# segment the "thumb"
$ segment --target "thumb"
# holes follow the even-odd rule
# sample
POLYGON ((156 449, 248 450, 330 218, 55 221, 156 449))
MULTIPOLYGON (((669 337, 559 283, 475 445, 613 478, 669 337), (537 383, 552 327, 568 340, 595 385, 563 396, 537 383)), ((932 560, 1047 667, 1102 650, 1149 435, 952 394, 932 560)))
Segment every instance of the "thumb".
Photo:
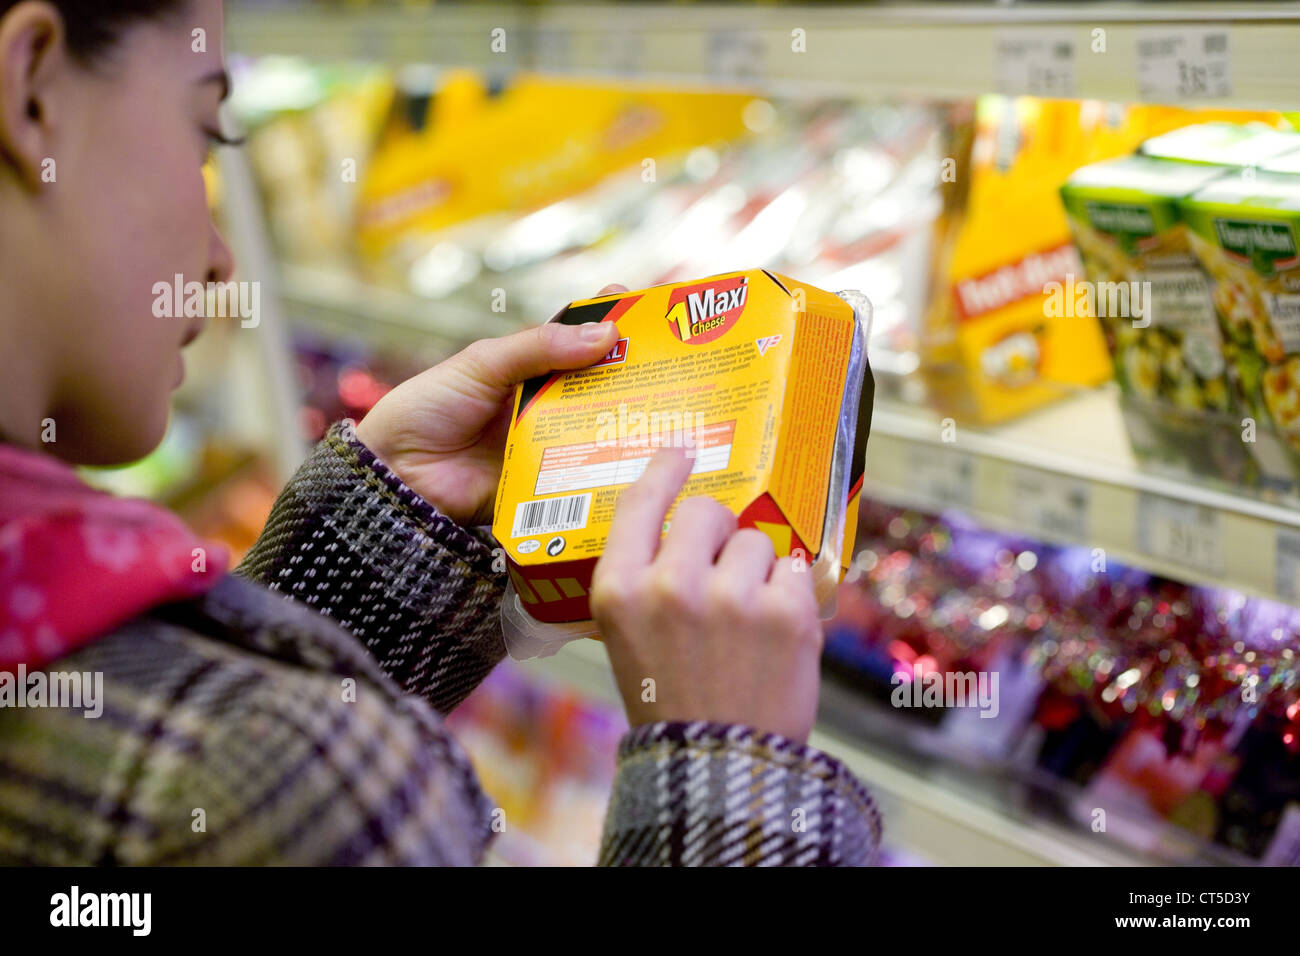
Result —
POLYGON ((551 322, 507 336, 476 342, 457 356, 457 363, 466 375, 480 385, 493 389, 509 388, 527 379, 552 372, 584 368, 599 360, 612 349, 619 335, 614 322, 585 323, 577 326, 551 322))

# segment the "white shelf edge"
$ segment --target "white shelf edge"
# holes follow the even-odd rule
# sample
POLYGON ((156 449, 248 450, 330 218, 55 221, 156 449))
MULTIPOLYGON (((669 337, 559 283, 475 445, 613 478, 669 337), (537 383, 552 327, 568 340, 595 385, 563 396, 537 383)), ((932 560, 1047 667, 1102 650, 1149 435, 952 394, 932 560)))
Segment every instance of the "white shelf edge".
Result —
MULTIPOLYGON (((944 444, 939 433, 940 416, 927 414, 923 417, 901 411, 899 404, 887 401, 877 404, 873 412, 872 433, 939 447, 951 447, 961 452, 1097 483, 1157 494, 1222 511, 1254 517, 1280 525, 1300 529, 1300 510, 1246 496, 1239 496, 1136 467, 1118 466, 1081 455, 1060 452, 1049 448, 1027 449, 1024 442, 1005 438, 997 427, 983 429, 965 428, 958 443, 944 444)), ((1104 388, 1083 398, 1089 402, 1100 395, 1114 396, 1112 389, 1104 388)))
POLYGON ((1147 27, 1203 24, 1232 26, 1233 94, 1205 105, 1295 109, 1295 36, 1300 35, 1300 2, 1268 3, 977 5, 874 4, 854 6, 760 6, 655 4, 592 6, 465 5, 389 10, 322 11, 305 5, 267 11, 235 5, 228 16, 228 47, 233 53, 280 53, 401 63, 428 62, 503 70, 528 69, 567 74, 758 89, 771 93, 911 96, 934 98, 966 97, 997 91, 996 42, 1001 32, 1048 27, 1076 32, 1078 97, 1116 101, 1137 100, 1136 31, 1147 27), (789 49, 792 28, 806 30, 810 52, 797 56, 789 49), (1097 27, 1107 31, 1107 53, 1091 55, 1090 38, 1097 27), (506 31, 507 51, 493 54, 488 37, 498 26, 506 31), (729 49, 729 63, 716 63, 719 47, 729 49))
POLYGON ((864 495, 895 505, 929 511, 956 510, 993 529, 1055 544, 1102 549, 1111 560, 1190 584, 1229 588, 1289 604, 1294 597, 1282 591, 1278 558, 1278 533, 1300 533, 1300 509, 1205 485, 1193 476, 1182 478, 1145 470, 1133 461, 1118 409, 1118 391, 1108 386, 1067 399, 1004 426, 982 429, 957 425, 957 440, 947 443, 941 439, 940 414, 887 401, 877 402, 868 448, 864 495), (1138 528, 1145 509, 1168 501, 1208 509, 1219 523, 1217 565, 1175 559, 1143 549, 1138 528), (1089 492, 1085 534, 1062 534, 1050 528, 1026 525, 1007 484, 1019 472, 1038 473, 1085 483, 1089 492), (908 466, 913 448, 940 449, 956 463, 964 457, 971 463, 970 483, 955 499, 941 499, 925 488, 908 466), (1060 431, 1073 413, 1082 421, 1101 419, 1109 424, 1092 436, 1081 436, 1078 444, 1087 447, 1092 439, 1108 445, 1104 457, 1060 450, 1060 431))
POLYGON ((282 294, 295 313, 310 321, 321 313, 340 314, 358 321, 348 330, 364 339, 372 336, 371 326, 414 343, 424 336, 430 341, 460 346, 481 338, 509 334, 524 327, 488 309, 473 309, 460 302, 426 299, 395 289, 369 284, 331 270, 287 265, 281 267, 282 294))
MULTIPOLYGON (((932 511, 954 508, 991 528, 1056 544, 1104 549, 1109 559, 1187 583, 1227 587, 1285 603, 1295 600, 1278 589, 1277 536, 1280 528, 1300 534, 1300 509, 1210 487, 1190 476, 1185 479, 1143 469, 1131 460, 1118 411, 1116 389, 1106 387, 1085 391, 1000 427, 980 429, 959 425, 959 440, 950 444, 941 439, 939 413, 882 398, 875 403, 863 494, 894 505, 932 511), (1207 569, 1146 554, 1137 541, 1138 513, 1145 495, 1206 508, 1223 516, 1223 569, 1207 569), (1089 535, 1064 537, 1045 528, 1025 526, 1005 493, 1005 479, 1017 471, 1039 472, 1088 484, 1091 499, 1089 535), (973 460, 975 471, 969 502, 938 500, 919 489, 903 465, 911 447, 933 448, 973 460), (1102 437, 1110 446, 1102 459, 1082 452, 1066 452, 1033 440, 1034 429, 1052 429, 1055 419, 1036 426, 1042 415, 1060 416, 1077 406, 1082 416, 1114 420, 1102 437), (1126 523, 1111 521, 1119 510, 1133 519, 1126 523)), ((370 286, 325 270, 285 267, 282 271, 283 295, 293 310, 325 335, 345 333, 371 342, 386 335, 390 344, 460 347, 478 338, 515 332, 522 326, 459 302, 421 299, 396 290, 370 286), (335 315, 332 329, 323 316, 335 315)))

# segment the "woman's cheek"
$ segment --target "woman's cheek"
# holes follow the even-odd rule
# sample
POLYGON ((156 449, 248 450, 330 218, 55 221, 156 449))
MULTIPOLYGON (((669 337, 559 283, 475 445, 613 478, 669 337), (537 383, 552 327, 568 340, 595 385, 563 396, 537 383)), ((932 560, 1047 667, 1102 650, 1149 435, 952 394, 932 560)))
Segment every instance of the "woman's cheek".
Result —
POLYGON ((174 371, 175 355, 193 318, 185 312, 195 290, 193 283, 206 284, 208 276, 207 245, 209 214, 204 183, 200 172, 189 156, 189 167, 182 171, 173 166, 170 171, 172 181, 157 192, 167 200, 154 218, 155 229, 150 241, 157 253, 149 283, 150 298, 141 318, 146 324, 145 336, 153 341, 152 353, 166 360, 168 376, 174 371))
POLYGON ((182 127, 167 130, 165 139, 160 132, 154 139, 156 148, 142 152, 138 159, 150 185, 144 199, 150 207, 140 221, 149 223, 150 239, 166 264, 167 280, 179 272, 184 274, 186 281, 204 281, 206 229, 209 219, 206 188, 197 150, 196 133, 191 125, 182 127))

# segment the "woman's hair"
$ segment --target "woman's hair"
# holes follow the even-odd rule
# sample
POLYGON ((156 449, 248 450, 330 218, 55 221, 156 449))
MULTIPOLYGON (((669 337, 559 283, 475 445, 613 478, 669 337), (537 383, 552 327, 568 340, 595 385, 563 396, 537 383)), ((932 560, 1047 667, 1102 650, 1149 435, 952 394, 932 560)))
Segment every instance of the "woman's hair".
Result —
MULTIPOLYGON (((154 19, 178 13, 186 7, 186 0, 43 0, 59 11, 64 22, 68 47, 73 56, 84 63, 88 63, 109 49, 122 31, 136 21, 154 19)), ((0 0, 0 19, 21 1, 22 0, 0 0)))

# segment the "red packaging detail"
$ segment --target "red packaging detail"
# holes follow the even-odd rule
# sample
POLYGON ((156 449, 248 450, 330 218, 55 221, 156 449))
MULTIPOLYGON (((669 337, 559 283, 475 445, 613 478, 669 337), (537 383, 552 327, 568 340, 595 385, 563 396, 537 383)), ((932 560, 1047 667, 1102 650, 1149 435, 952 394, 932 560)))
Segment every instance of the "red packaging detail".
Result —
POLYGON ((1082 275, 1082 265, 1073 243, 1066 243, 1049 249, 1029 254, 1018 261, 1006 264, 981 275, 957 280, 953 287, 953 296, 957 315, 962 320, 969 320, 1032 297, 1045 295, 1044 286, 1051 281, 1064 282, 1068 275, 1082 275))
POLYGON ((741 316, 748 298, 748 276, 740 275, 728 279, 708 281, 675 289, 668 300, 669 310, 666 317, 675 336, 685 343, 694 345, 707 343, 718 339, 730 329, 741 316))
POLYGON ((510 560, 508 571, 520 600, 530 615, 537 620, 546 623, 560 623, 590 619, 589 598, 591 578, 597 559, 593 557, 581 560, 528 567, 520 567, 510 560))

